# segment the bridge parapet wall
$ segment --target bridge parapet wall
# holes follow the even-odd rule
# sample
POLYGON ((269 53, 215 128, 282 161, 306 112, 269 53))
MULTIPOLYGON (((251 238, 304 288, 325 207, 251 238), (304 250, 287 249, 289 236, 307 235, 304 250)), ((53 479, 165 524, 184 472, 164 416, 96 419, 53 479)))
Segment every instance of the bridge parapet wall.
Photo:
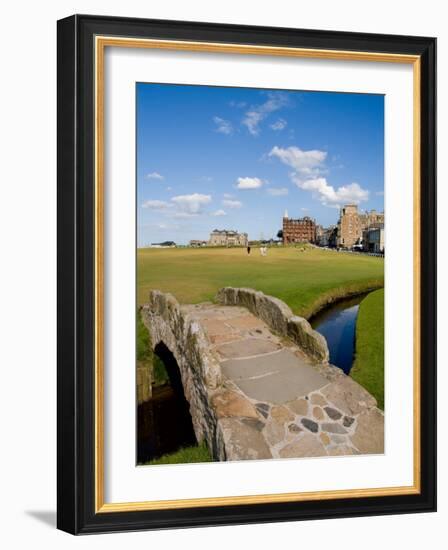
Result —
POLYGON ((253 314, 261 319, 276 333, 290 339, 302 349, 312 359, 325 363, 329 362, 329 352, 327 343, 324 337, 312 328, 309 322, 304 318, 294 315, 291 309, 281 300, 250 288, 223 287, 217 294, 217 300, 224 305, 245 307, 253 314))

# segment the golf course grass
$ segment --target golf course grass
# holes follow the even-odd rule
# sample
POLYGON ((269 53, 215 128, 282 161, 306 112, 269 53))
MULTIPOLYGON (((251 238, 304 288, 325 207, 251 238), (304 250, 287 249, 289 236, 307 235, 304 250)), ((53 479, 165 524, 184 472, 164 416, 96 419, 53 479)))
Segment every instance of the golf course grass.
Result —
MULTIPOLYGON (((244 248, 202 248, 138 249, 137 256, 138 306, 147 302, 150 290, 155 289, 172 293, 180 303, 196 303, 214 300, 219 289, 225 286, 250 287, 281 299, 289 305, 295 314, 308 318, 334 299, 382 287, 384 283, 384 260, 380 258, 313 248, 308 246, 302 252, 299 247, 286 247, 270 248, 266 257, 261 256, 258 249, 252 249, 250 256, 244 248)), ((384 384, 383 371, 383 289, 370 293, 361 304, 357 327, 356 363, 351 372, 353 377, 377 398, 379 406, 383 407, 384 384)), ((137 360, 153 363, 153 378, 155 385, 167 382, 166 371, 157 356, 153 354, 150 345, 150 338, 138 314, 137 323, 137 360)), ((165 464, 207 462, 212 460, 205 442, 164 456, 147 463, 151 465, 165 464)))
POLYGON ((172 464, 193 463, 212 462, 213 460, 208 450, 206 443, 202 442, 200 445, 182 448, 173 453, 167 454, 159 458, 150 461, 144 464, 146 465, 161 465, 172 464))
POLYGON ((278 247, 269 249, 266 257, 261 256, 258 249, 253 249, 249 256, 244 248, 203 248, 139 249, 137 255, 138 305, 145 303, 151 288, 172 293, 180 303, 198 303, 204 301, 213 301, 218 290, 224 286, 249 287, 279 298, 287 303, 295 314, 308 318, 331 299, 383 286, 384 276, 384 260, 380 258, 308 247, 303 253, 296 247, 278 247))
POLYGON ((356 327, 356 344, 355 361, 350 373, 353 378, 364 387, 377 399, 378 407, 384 410, 384 288, 371 293, 361 302, 358 315, 356 327))

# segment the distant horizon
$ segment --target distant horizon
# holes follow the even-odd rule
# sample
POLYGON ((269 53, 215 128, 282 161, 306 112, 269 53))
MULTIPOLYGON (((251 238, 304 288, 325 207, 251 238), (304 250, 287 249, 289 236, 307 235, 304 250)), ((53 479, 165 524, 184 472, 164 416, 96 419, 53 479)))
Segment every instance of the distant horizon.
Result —
POLYGON ((292 220, 308 216, 324 227, 336 224, 339 218, 339 209, 348 204, 357 204, 360 211, 384 211, 384 97, 380 95, 326 92, 288 91, 181 85, 137 83, 137 244, 139 248, 166 241, 185 246, 191 240, 208 240, 212 230, 222 228, 248 234, 249 240, 265 240, 275 238, 282 225, 284 210, 292 220))
MULTIPOLYGON (((330 224, 325 226, 321 224, 315 219, 310 216, 303 216, 299 218, 293 217, 288 214, 288 219, 302 219, 307 217, 313 219, 317 226, 321 226, 323 229, 327 229, 333 227, 337 225, 339 218, 339 214, 335 223, 330 224)), ((226 231, 230 232, 234 231, 241 234, 247 233, 236 228, 232 227, 215 227, 209 231, 209 236, 213 231, 217 231, 221 232, 226 231)), ((186 243, 177 243, 174 239, 170 238, 166 238, 159 242, 174 242, 183 246, 187 246, 191 240, 202 241, 208 241, 209 238, 202 239, 196 238, 191 239, 186 243)), ((276 234, 271 236, 267 236, 262 239, 256 238, 252 238, 248 233, 247 235, 249 241, 256 241, 263 240, 278 239, 276 234)), ((362 213, 366 213, 374 211, 378 213, 384 213, 384 210, 379 210, 373 209, 369 210, 363 209, 358 209, 362 213)), ((152 244, 161 244, 154 242, 149 242, 136 245, 139 248, 144 248, 149 246, 152 244)), ((340 208, 352 205, 347 203, 340 208)), ((277 232, 282 229, 281 223, 277 232)))

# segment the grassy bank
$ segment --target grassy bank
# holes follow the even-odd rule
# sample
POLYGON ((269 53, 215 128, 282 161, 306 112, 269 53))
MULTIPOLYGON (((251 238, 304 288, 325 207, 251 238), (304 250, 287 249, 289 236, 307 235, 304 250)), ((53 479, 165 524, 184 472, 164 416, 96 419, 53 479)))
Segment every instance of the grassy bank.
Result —
POLYGON ((152 380, 154 386, 159 386, 165 384, 169 379, 164 365, 158 356, 153 353, 152 349, 150 336, 149 332, 143 323, 139 311, 137 315, 136 342, 136 348, 137 362, 145 366, 149 366, 152 370, 152 380))
POLYGON ((182 303, 195 303, 213 300, 218 290, 224 286, 250 287, 278 297, 287 303, 295 313, 308 318, 325 304, 336 298, 383 286, 384 276, 384 261, 379 258, 308 248, 303 253, 293 247, 269 248, 267 257, 262 257, 257 249, 253 249, 250 257, 242 248, 218 249, 139 249, 137 256, 138 282, 138 304, 145 303, 150 289, 158 289, 165 292, 170 292, 182 303))
POLYGON ((353 378, 370 392, 377 399, 379 408, 384 409, 384 289, 380 289, 370 294, 361 302, 356 327, 356 351, 355 362, 350 374, 353 378))
POLYGON ((157 459, 147 462, 146 465, 178 464, 185 463, 192 463, 213 462, 212 458, 205 443, 201 443, 200 445, 183 448, 173 453, 165 455, 157 459))

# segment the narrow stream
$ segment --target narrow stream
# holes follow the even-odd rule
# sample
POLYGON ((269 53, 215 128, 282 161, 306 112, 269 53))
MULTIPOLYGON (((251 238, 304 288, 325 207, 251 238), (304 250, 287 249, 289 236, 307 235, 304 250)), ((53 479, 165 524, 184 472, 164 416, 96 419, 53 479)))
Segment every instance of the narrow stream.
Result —
POLYGON ((181 448, 196 444, 196 440, 188 410, 188 406, 183 398, 176 394, 170 384, 153 388, 153 395, 149 401, 138 406, 137 413, 137 424, 138 428, 137 441, 137 463, 141 464, 176 451, 181 448))
POLYGON ((181 448, 197 444, 188 403, 184 394, 178 366, 173 354, 162 344, 156 347, 156 352, 163 363, 168 375, 169 379, 165 384, 153 387, 152 396, 150 400, 138 406, 137 411, 137 463, 141 464, 174 452, 181 448))
POLYGON ((353 297, 342 300, 330 305, 322 310, 309 320, 312 327, 326 338, 328 344, 330 355, 330 363, 342 369, 344 373, 349 374, 353 364, 355 349, 356 319, 357 320, 359 305, 368 293, 364 293, 353 297))

